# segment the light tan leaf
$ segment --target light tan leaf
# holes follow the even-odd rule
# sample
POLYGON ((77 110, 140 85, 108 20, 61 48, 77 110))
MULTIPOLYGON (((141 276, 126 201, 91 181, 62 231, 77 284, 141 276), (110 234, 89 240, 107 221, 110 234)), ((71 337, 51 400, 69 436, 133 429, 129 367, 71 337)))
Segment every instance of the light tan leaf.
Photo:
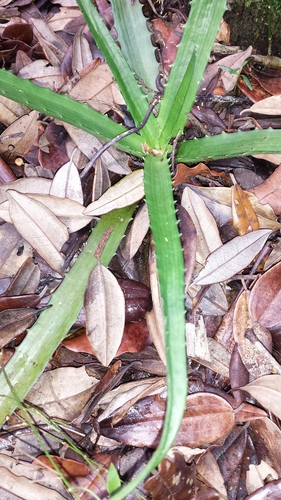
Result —
MULTIPOLYGON (((247 58, 251 55, 252 51, 252 46, 249 46, 245 51, 236 53, 231 55, 224 59, 223 65, 230 68, 231 70, 240 69, 247 58), (227 64, 226 59, 230 60, 227 64)), ((231 73, 227 71, 222 71, 222 80, 224 88, 227 93, 231 92, 235 86, 237 82, 238 74, 236 73, 231 73)))
POLYGON ((253 397, 266 409, 271 411, 279 418, 281 418, 281 374, 275 375, 266 375, 257 379, 252 382, 240 388, 250 393, 249 394, 253 397))
POLYGON ((254 158, 263 159, 274 164, 279 165, 281 164, 281 155, 279 154, 260 154, 258 155, 252 155, 254 158))
POLYGON ((84 214, 87 215, 101 215, 109 212, 114 209, 121 208, 132 204, 142 199, 144 195, 143 176, 143 170, 137 170, 128 175, 116 184, 110 188, 101 196, 99 200, 93 202, 85 209, 84 214))
POLYGON ((227 499, 227 491, 225 485, 224 480, 221 473, 216 459, 211 451, 206 451, 197 463, 196 468, 200 475, 208 485, 216 489, 221 495, 220 500, 227 499))
POLYGON ((63 367, 44 373, 36 383, 26 397, 28 401, 38 406, 44 407, 44 411, 51 416, 68 420, 72 420, 78 416, 78 413, 87 401, 90 393, 98 381, 94 377, 90 377, 86 372, 84 366, 79 368, 69 367, 63 367))
POLYGON ((85 296, 86 328, 88 337, 96 356, 103 365, 107 366, 115 356, 122 339, 125 321, 125 301, 123 293, 114 275, 105 267, 98 263, 93 270, 90 275, 85 296))
POLYGON ((8 126, 18 119, 20 117, 28 113, 29 109, 24 106, 9 99, 3 96, 0 96, 0 120, 4 125, 8 126))
POLYGON ((249 108, 242 111, 241 111, 240 115, 246 114, 250 111, 254 113, 273 116, 281 116, 281 95, 273 95, 255 103, 249 108))
POLYGON ((101 63, 95 68, 91 70, 84 76, 81 79, 73 88, 68 95, 76 100, 85 102, 96 110, 104 114, 111 109, 112 105, 114 108, 114 103, 124 104, 124 100, 113 77, 112 73, 107 63, 101 63))
POLYGON ((47 86, 53 90, 59 90, 62 86, 64 82, 61 73, 59 66, 51 66, 47 60, 43 59, 39 59, 31 62, 31 63, 26 65, 19 71, 18 76, 24 79, 28 79, 39 85, 47 86))
POLYGON ((132 259, 138 250, 144 238, 148 231, 149 227, 149 219, 147 205, 145 204, 140 208, 139 208, 135 216, 132 224, 129 231, 126 236, 121 242, 120 246, 122 255, 126 260, 132 259))
POLYGON ((37 178, 31 177, 33 178, 22 178, 12 182, 0 185, 0 203, 2 203, 8 199, 7 191, 11 189, 21 193, 27 194, 32 193, 45 194, 49 194, 50 189, 52 181, 48 179, 41 178, 37 178))
MULTIPOLYGON (((205 294, 201 297, 198 305, 200 312, 204 315, 224 315, 228 310, 229 306, 224 287, 220 283, 215 283, 207 289, 205 294)), ((186 294, 186 306, 190 309, 194 308, 192 302, 200 290, 200 287, 193 284, 187 287, 186 294)))
POLYGON ((77 169, 73 162, 74 161, 69 161, 59 169, 56 173, 51 186, 50 191, 50 195, 62 198, 67 198, 76 202, 83 205, 83 194, 80 177, 77 169))
POLYGON ((13 148, 16 153, 20 154, 24 154, 28 153, 31 147, 35 142, 37 138, 38 132, 38 125, 37 121, 38 117, 38 111, 31 111, 30 113, 21 117, 15 121, 1 134, 0 139, 0 153, 3 153, 13 148))
POLYGON ((274 211, 276 215, 281 215, 281 190, 280 186, 281 172, 281 165, 279 165, 269 177, 263 182, 257 186, 251 189, 251 192, 254 193, 258 200, 262 204, 269 204, 274 211))
POLYGON ((109 173, 108 171, 101 160, 101 158, 99 158, 96 163, 95 166, 95 171, 93 184, 92 191, 92 201, 94 201, 100 198, 105 191, 110 188, 111 185, 109 173))
POLYGON ((54 32, 58 31, 62 31, 67 23, 81 16, 81 12, 77 7, 75 8, 66 7, 60 6, 60 11, 56 13, 55 12, 49 21, 48 19, 48 25, 54 32))
POLYGON ((23 263, 27 258, 32 256, 33 252, 32 248, 21 236, 12 224, 2 224, 0 227, 0 246, 1 250, 0 257, 0 278, 10 277, 14 276, 23 263))
MULTIPOLYGON (((85 207, 76 201, 68 198, 61 198, 56 196, 35 194, 28 194, 29 198, 33 199, 41 203, 45 206, 64 223, 70 233, 77 231, 85 226, 92 220, 92 216, 87 216, 83 214, 85 207)), ((1 204, 0 206, 0 218, 1 216, 1 204)))
POLYGON ((207 259, 205 266, 194 281, 194 284, 203 285, 226 281, 249 265, 264 245, 271 231, 266 229, 258 230, 242 236, 239 236, 231 240, 213 252, 207 259))
MULTIPOLYGON (((98 150, 102 147, 103 143, 93 136, 69 124, 65 123, 64 122, 64 126, 73 141, 83 154, 90 159, 93 157, 97 150, 98 150)), ((117 173, 121 175, 125 175, 131 172, 131 170, 128 166, 128 158, 126 154, 112 147, 103 153, 102 158, 103 165, 109 170, 113 172, 117 173)))
POLYGON ((73 55, 72 66, 73 74, 79 73, 82 69, 93 61, 93 58, 89 43, 87 39, 83 33, 84 27, 85 26, 81 26, 78 30, 74 38, 73 45, 73 55))
POLYGON ((66 226, 54 216, 52 212, 40 203, 19 192, 10 190, 7 193, 9 198, 10 206, 10 215, 14 225, 19 232, 53 269, 63 275, 64 256, 60 253, 61 248, 69 236, 66 226))
POLYGON ((200 196, 195 193, 188 187, 186 187, 183 192, 182 201, 182 205, 188 212, 195 226, 197 235, 197 245, 196 260, 203 265, 208 255, 222 245, 221 239, 219 233, 215 219, 200 196))

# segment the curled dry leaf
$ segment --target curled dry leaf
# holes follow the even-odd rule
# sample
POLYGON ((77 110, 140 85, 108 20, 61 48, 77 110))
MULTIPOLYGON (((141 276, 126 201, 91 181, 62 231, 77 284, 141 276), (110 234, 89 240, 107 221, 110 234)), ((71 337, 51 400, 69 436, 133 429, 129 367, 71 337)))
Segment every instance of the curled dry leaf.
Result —
POLYGON ((116 184, 107 190, 98 200, 93 202, 85 209, 84 214, 87 215, 101 215, 109 212, 112 210, 130 205, 138 201, 144 197, 143 174, 143 170, 137 170, 128 175, 116 184))
POLYGON ((63 274, 64 257, 60 252, 61 248, 69 236, 65 225, 48 209, 40 203, 17 191, 9 190, 7 194, 9 198, 10 208, 10 215, 14 225, 18 231, 52 268, 59 273, 63 274))
MULTIPOLYGON (((235 420, 232 408, 227 401, 216 395, 208 393, 196 393, 187 397, 187 408, 185 412, 180 430, 175 441, 175 445, 185 445, 191 447, 196 447, 217 441, 219 439, 224 437, 230 432, 234 425, 235 420)), ((101 434, 107 437, 115 439, 128 445, 141 447, 146 446, 153 448, 157 447, 159 443, 165 413, 166 401, 157 396, 151 396, 141 400, 130 409, 124 418, 114 427, 111 426, 111 419, 107 419, 100 422, 101 434)))
POLYGON ((39 311, 38 309, 27 308, 25 309, 19 309, 5 310, 0 313, 0 348, 5 346, 14 339, 21 334, 35 322, 37 316, 39 311))
POLYGON ((269 328, 273 327, 281 322, 281 310, 280 306, 281 294, 281 263, 278 263, 266 272, 256 283, 250 293, 249 306, 250 313, 254 321, 258 321, 263 326, 269 328))
POLYGON ((279 418, 281 418, 281 375, 279 374, 277 375, 266 375, 257 379, 241 388, 249 393, 253 397, 266 409, 270 411, 279 418))
POLYGON ((107 366, 116 354, 121 342, 125 323, 125 301, 123 293, 114 275, 105 267, 98 263, 93 270, 90 275, 85 295, 86 327, 89 340, 96 356, 103 365, 107 366))
POLYGON ((205 285, 226 281, 249 265, 262 248, 268 237, 271 232, 270 230, 265 229, 261 230, 258 230, 242 236, 238 236, 216 250, 208 257, 205 266, 194 281, 194 284, 205 285))

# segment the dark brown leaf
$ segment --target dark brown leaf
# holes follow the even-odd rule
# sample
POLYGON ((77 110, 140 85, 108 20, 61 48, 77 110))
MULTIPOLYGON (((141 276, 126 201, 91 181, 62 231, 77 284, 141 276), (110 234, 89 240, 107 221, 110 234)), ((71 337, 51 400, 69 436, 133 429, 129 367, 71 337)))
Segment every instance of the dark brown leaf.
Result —
MULTIPOLYGON (((209 443, 214 442, 228 434, 234 425, 234 415, 231 406, 222 398, 216 395, 207 393, 197 393, 187 397, 187 408, 184 415, 183 422, 175 442, 176 445, 185 445, 191 447, 197 447, 209 443)), ((111 427, 111 418, 100 422, 101 433, 106 436, 120 441, 131 446, 148 446, 155 449, 159 444, 165 411, 166 401, 157 396, 151 396, 141 400, 128 411, 125 418, 119 422, 115 427, 111 427)))
POLYGON ((163 460, 158 467, 158 474, 147 480, 143 487, 151 494, 153 500, 192 500, 195 487, 195 476, 196 468, 195 464, 187 465, 182 454, 178 452, 174 452, 173 457, 174 458, 168 457, 163 460))

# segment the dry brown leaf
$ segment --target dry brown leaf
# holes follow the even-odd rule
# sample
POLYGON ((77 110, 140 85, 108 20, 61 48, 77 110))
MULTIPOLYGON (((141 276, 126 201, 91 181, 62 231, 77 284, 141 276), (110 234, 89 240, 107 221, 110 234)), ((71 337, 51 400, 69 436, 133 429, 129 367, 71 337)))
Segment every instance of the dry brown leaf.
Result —
POLYGON ((33 500, 37 499, 44 500, 72 500, 61 480, 55 471, 45 469, 40 466, 21 461, 17 458, 13 458, 3 454, 0 454, 0 495, 2 499, 7 499, 14 500, 18 499, 23 500, 33 500))
POLYGON ((281 186, 280 188, 281 180, 281 166, 280 164, 269 177, 263 182, 257 186, 251 189, 250 191, 255 194, 260 204, 269 204, 274 211, 276 215, 281 215, 281 186))
POLYGON ((44 410, 48 415, 70 421, 77 417, 82 408, 88 400, 90 394, 99 380, 87 374, 84 366, 79 368, 69 367, 58 368, 54 370, 46 372, 41 376, 26 397, 27 401, 44 408, 44 410))
POLYGON ((31 308, 22 308, 20 309, 8 309, 0 312, 0 348, 2 348, 18 336, 24 332, 34 323, 38 314, 39 310, 31 308))
POLYGON ((93 108, 103 114, 110 110, 114 103, 124 104, 124 100, 113 77, 112 73, 107 63, 102 63, 88 72, 73 88, 68 95, 76 100, 85 102, 93 108))
POLYGON ((165 499, 174 500, 191 500, 194 498, 195 488, 196 464, 187 465, 182 454, 176 451, 175 450, 172 457, 167 457, 159 464, 157 474, 154 475, 145 482, 144 487, 150 494, 153 500, 161 500, 165 499))
MULTIPOLYGON (((85 132, 69 124, 64 123, 64 126, 73 141, 79 149, 84 155, 90 159, 93 157, 97 150, 101 148, 103 144, 97 138, 92 135, 85 132)), ((132 171, 128 166, 128 159, 127 155, 123 152, 119 151, 113 147, 112 147, 103 153, 102 158, 102 162, 106 169, 124 176, 132 171)))
POLYGON ((61 73, 59 66, 50 66, 48 61, 44 59, 40 59, 31 62, 30 64, 26 65, 19 71, 18 76, 24 79, 28 79, 32 81, 38 85, 50 87, 53 90, 60 90, 64 82, 61 73))
POLYGON ((33 178, 22 178, 12 182, 7 183, 0 185, 0 203, 2 203, 8 199, 7 191, 11 189, 19 192, 27 194, 32 193, 45 194, 49 194, 50 189, 52 182, 51 180, 37 177, 33 178))
POLYGON ((280 279, 281 275, 281 264, 280 262, 274 266, 261 276, 251 291, 249 302, 249 310, 254 321, 258 321, 263 326, 269 328, 273 327, 281 322, 281 310, 280 306, 281 288, 281 283, 280 279))
POLYGON ((122 339, 125 321, 125 301, 123 293, 114 275, 106 268, 98 263, 93 270, 90 275, 85 295, 86 328, 88 337, 94 352, 96 356, 103 365, 108 366, 116 354, 122 339))
MULTIPOLYGON (((252 53, 252 46, 249 46, 245 51, 232 54, 223 60, 222 64, 232 70, 240 70, 243 64, 252 53)), ((226 94, 232 91, 237 83, 238 74, 234 73, 231 73, 227 71, 223 71, 221 77, 226 94)))
POLYGON ((149 257, 149 264, 150 284, 153 307, 151 312, 147 313, 146 318, 149 331, 153 342, 160 358, 164 365, 166 365, 165 331, 164 324, 164 318, 161 299, 160 295, 159 284, 159 279, 157 270, 156 257, 154 249, 151 249, 149 257))
POLYGON ((231 240, 213 252, 208 258, 205 266, 194 281, 194 284, 203 285, 221 282, 229 279, 249 265, 262 248, 268 237, 271 232, 270 230, 265 229, 261 230, 257 230, 243 236, 239 236, 231 240))
POLYGON ((253 397, 266 409, 270 411, 275 414, 279 418, 281 418, 281 374, 275 375, 265 375, 240 388, 250 393, 249 394, 253 397))
POLYGON ((38 111, 31 111, 30 113, 21 117, 15 121, 1 134, 0 139, 0 153, 3 153, 7 151, 11 151, 13 147, 13 151, 19 154, 24 154, 28 153, 31 147, 35 142, 37 138, 38 134, 38 125, 37 121, 38 117, 38 111))
POLYGON ((222 499, 227 499, 227 492, 225 487, 224 480, 220 471, 217 461, 211 451, 207 451, 203 455, 198 462, 197 466, 197 470, 206 483, 210 486, 214 487, 221 495, 222 499))
MULTIPOLYGON (((196 447, 217 441, 218 439, 223 438, 230 432, 234 425, 235 418, 232 408, 226 400, 216 395, 208 393, 196 393, 187 397, 187 408, 184 414, 183 421, 174 445, 184 445, 192 447, 196 447)), ((130 409, 123 420, 118 423, 115 427, 111 427, 111 419, 104 420, 100 421, 101 434, 112 439, 116 439, 128 445, 141 447, 145 446, 156 448, 159 443, 165 413, 166 401, 158 396, 151 396, 141 400, 130 409)))
POLYGON ((114 209, 121 208, 132 204, 138 201, 144 197, 143 174, 143 170, 136 170, 122 179, 122 180, 107 190, 98 200, 93 202, 85 209, 84 214, 93 216, 100 215, 107 213, 114 209))
POLYGON ((248 306, 248 301, 246 292, 243 292, 238 299, 235 308, 233 322, 233 336, 234 340, 238 345, 238 349, 243 363, 251 375, 256 378, 271 373, 277 373, 281 374, 281 367, 265 346, 267 341, 266 332, 258 328, 258 324, 253 323, 249 317, 248 306))
POLYGON ((78 30, 74 38, 73 45, 73 53, 72 68, 73 74, 77 74, 87 65, 92 63, 93 59, 91 49, 89 43, 87 39, 83 34, 84 26, 81 26, 78 30))
POLYGON ((214 218, 206 206, 202 198, 195 193, 188 187, 186 187, 183 192, 182 200, 181 204, 189 214, 195 226, 197 234, 197 245, 196 260, 203 265, 208 255, 222 245, 222 244, 216 222, 214 218))
POLYGON ((23 238, 31 244, 32 246, 50 266, 54 270, 63 275, 64 258, 60 251, 63 245, 67 240, 69 236, 66 226, 48 209, 40 203, 17 191, 9 190, 7 194, 9 198, 10 215, 14 225, 23 238))
POLYGON ((77 7, 73 8, 67 6, 65 7, 64 8, 61 4, 59 12, 54 13, 51 18, 52 19, 48 20, 48 25, 54 32, 58 31, 62 31, 67 23, 77 18, 81 17, 81 12, 77 7))
POLYGON ((4 96, 0 96, 0 120, 4 125, 8 126, 10 125, 20 117, 24 115, 29 112, 28 108, 5 97, 4 96))
POLYGON ((281 95, 274 95, 267 98, 261 100, 255 103, 249 108, 242 111, 241 111, 240 115, 248 114, 249 111, 259 114, 273 116, 281 116, 281 95))
POLYGON ((276 471, 268 464, 262 459, 258 465, 250 464, 249 469, 246 474, 246 485, 248 493, 249 494, 253 493, 259 488, 263 487, 266 479, 269 475, 273 479, 278 479, 278 475, 276 471))
POLYGON ((1 250, 0 257, 0 278, 9 277, 15 275, 18 270, 26 259, 32 256, 33 252, 32 248, 21 236, 14 226, 8 223, 0 225, 0 246, 1 250))
POLYGON ((62 198, 67 198, 76 202, 83 205, 83 194, 81 182, 78 171, 73 161, 69 161, 59 169, 56 173, 51 185, 50 191, 50 195, 62 198))
POLYGON ((187 356, 195 359, 206 360, 207 362, 211 362, 211 360, 208 343, 206 331, 203 317, 201 316, 194 318, 194 323, 186 322, 186 344, 187 356))
POLYGON ((46 57, 52 66, 59 66, 59 67, 68 48, 67 44, 57 35, 52 31, 46 22, 42 19, 35 18, 31 18, 30 22, 33 27, 33 31, 41 46, 44 52, 46 57))
POLYGON ((132 259, 138 250, 144 238, 148 231, 150 222, 149 219, 147 205, 145 204, 141 207, 140 207, 135 215, 131 226, 128 232, 121 242, 120 246, 122 255, 126 260, 132 259))

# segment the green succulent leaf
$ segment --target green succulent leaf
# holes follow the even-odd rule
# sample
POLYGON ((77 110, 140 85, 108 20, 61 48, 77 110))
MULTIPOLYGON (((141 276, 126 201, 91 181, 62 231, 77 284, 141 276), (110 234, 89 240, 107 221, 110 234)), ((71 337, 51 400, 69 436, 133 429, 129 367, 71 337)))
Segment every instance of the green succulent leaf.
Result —
POLYGON ((187 120, 187 115, 190 111, 193 104, 207 64, 214 40, 219 28, 219 24, 226 7, 226 0, 192 0, 190 12, 187 23, 185 26, 182 39, 178 47, 176 59, 171 69, 171 71, 161 104, 158 119, 160 130, 160 148, 163 148, 171 138, 176 136, 178 132, 182 133, 187 120))
MULTIPOLYGON (((77 0, 78 5, 82 12, 93 36, 106 61, 110 68, 121 92, 126 102, 128 108, 134 120, 136 125, 139 125, 144 117, 148 107, 148 103, 146 97, 141 88, 121 51, 116 43, 113 39, 104 22, 91 0, 77 0)), ((149 119, 146 125, 142 130, 141 133, 146 141, 151 137, 155 137, 156 131, 156 125, 153 114, 149 119)))
POLYGON ((224 133, 214 136, 207 136, 203 138, 190 141, 184 141, 180 147, 177 156, 177 161, 182 162, 193 163, 203 161, 225 158, 230 158, 238 156, 246 156, 258 154, 273 153, 281 153, 281 135, 280 130, 275 130, 271 129, 261 130, 256 130, 244 132, 240 131, 230 134, 224 133))
POLYGON ((138 0, 133 3, 129 0, 113 0, 111 1, 114 18, 114 26, 117 32, 117 39, 121 46, 121 51, 130 67, 139 79, 143 81, 145 86, 149 89, 156 91, 156 86, 155 82, 158 74, 158 64, 155 57, 154 50, 151 41, 151 34, 148 30, 146 20, 142 11, 142 6, 138 0))
MULTIPOLYGON (((2 69, 0 71, 0 95, 6 97, 38 111, 71 124, 97 137, 102 140, 108 141, 127 130, 124 127, 114 122, 106 116, 99 113, 88 106, 72 99, 65 95, 61 95, 54 92, 47 88, 40 87, 27 80, 19 78, 9 71, 2 69)), ((139 157, 143 156, 142 145, 142 140, 136 133, 122 140, 118 144, 119 149, 139 157)))

